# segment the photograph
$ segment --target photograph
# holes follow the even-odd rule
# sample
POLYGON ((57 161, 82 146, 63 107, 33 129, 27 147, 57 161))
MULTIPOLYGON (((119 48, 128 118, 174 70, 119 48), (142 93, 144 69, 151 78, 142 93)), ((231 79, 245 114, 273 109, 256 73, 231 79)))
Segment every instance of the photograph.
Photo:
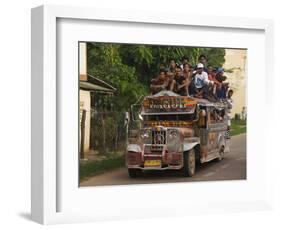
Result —
POLYGON ((109 43, 90 41, 79 41, 77 45, 79 70, 77 74, 79 79, 79 104, 78 113, 79 121, 79 149, 78 153, 79 163, 79 187, 94 186, 124 185, 213 181, 236 180, 247 180, 247 170, 246 134, 247 126, 247 49, 243 48, 219 47, 202 47, 170 45, 109 43))

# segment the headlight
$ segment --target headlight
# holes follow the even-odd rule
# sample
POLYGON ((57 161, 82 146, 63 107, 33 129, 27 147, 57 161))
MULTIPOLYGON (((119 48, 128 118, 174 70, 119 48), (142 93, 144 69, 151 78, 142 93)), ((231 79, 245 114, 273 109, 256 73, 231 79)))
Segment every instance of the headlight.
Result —
POLYGON ((143 139, 147 139, 151 137, 151 131, 148 129, 146 129, 142 131, 140 135, 141 138, 143 139))
POLYGON ((170 139, 174 139, 178 137, 178 131, 176 130, 169 130, 168 135, 170 139))

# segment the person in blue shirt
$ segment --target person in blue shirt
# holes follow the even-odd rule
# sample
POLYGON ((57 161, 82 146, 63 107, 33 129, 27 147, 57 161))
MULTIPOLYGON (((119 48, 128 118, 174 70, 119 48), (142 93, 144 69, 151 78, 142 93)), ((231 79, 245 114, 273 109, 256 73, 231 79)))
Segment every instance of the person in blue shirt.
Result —
POLYGON ((215 77, 218 83, 218 86, 216 90, 216 96, 221 100, 227 99, 226 98, 226 93, 229 87, 229 83, 227 83, 224 81, 228 78, 224 75, 224 69, 220 67, 217 69, 217 73, 215 77))

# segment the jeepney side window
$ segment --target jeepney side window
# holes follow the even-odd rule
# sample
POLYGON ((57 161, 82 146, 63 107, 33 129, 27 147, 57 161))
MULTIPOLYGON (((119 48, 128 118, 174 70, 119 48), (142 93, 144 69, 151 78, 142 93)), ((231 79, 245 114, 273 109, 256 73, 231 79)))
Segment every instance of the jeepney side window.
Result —
POLYGON ((215 108, 210 107, 209 119, 209 123, 211 124, 216 123, 217 119, 217 114, 215 108))
POLYGON ((210 108, 209 123, 212 124, 220 122, 223 122, 225 113, 224 109, 210 108))
POLYGON ((224 109, 221 109, 217 111, 217 114, 218 122, 223 122, 224 121, 225 111, 224 109))

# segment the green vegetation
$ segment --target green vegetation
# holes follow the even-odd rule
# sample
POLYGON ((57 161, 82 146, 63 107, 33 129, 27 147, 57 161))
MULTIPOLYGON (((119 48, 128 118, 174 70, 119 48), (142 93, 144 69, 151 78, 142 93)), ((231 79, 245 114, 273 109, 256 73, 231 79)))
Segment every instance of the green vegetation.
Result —
POLYGON ((231 124, 231 128, 230 135, 232 136, 244 133, 246 132, 246 121, 240 120, 238 120, 232 119, 231 124))
POLYGON ((109 156, 104 159, 97 160, 95 161, 91 161, 83 163, 80 163, 80 167, 79 174, 80 181, 87 179, 89 177, 103 173, 110 170, 124 166, 125 162, 124 155, 116 155, 112 156, 109 156))

